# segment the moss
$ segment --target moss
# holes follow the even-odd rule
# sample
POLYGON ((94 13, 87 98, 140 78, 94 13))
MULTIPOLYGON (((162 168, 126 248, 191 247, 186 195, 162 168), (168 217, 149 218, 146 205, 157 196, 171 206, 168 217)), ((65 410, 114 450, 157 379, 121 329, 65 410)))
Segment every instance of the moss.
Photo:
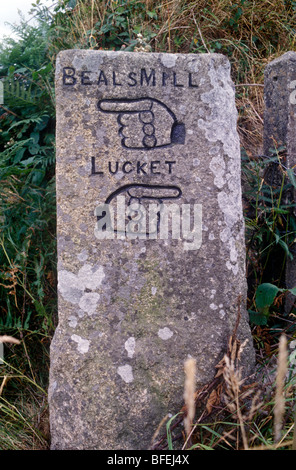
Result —
POLYGON ((155 328, 159 320, 163 317, 165 308, 163 292, 163 281, 159 274, 159 263, 155 260, 146 260, 138 260, 139 268, 144 274, 146 281, 139 293, 136 293, 129 306, 129 313, 127 319, 129 321, 131 317, 136 319, 137 325, 137 336, 147 330, 151 324, 155 328), (153 289, 155 289, 155 293, 153 295, 153 289))

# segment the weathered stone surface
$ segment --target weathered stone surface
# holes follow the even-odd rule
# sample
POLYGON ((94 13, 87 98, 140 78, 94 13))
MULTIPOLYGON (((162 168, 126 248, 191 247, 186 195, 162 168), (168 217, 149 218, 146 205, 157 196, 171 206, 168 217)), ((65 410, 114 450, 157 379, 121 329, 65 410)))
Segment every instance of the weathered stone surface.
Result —
MULTIPOLYGON (((285 168, 294 168, 296 164, 296 57, 296 53, 291 50, 268 64, 265 71, 264 88, 265 111, 264 116, 264 155, 275 156, 274 150, 284 146, 285 150, 282 154, 282 163, 285 168)), ((296 286, 296 246, 295 244, 290 247, 294 260, 287 259, 285 283, 287 288, 292 288, 296 286)), ((272 185, 281 187, 283 175, 280 172, 274 171, 272 185)), ((291 190, 285 195, 286 203, 295 204, 295 190, 291 190)), ((291 294, 287 297, 286 310, 290 312, 296 297, 291 294)))
MULTIPOLYGON (((296 152, 295 123, 295 115, 294 111, 295 105, 293 98, 293 91, 295 91, 296 85, 293 81, 296 80, 296 52, 291 51, 284 54, 280 57, 270 62, 265 69, 264 92, 265 107, 264 120, 264 152, 270 155, 270 149, 282 146, 289 146, 288 152, 288 158, 295 158, 296 152)), ((296 162, 291 161, 290 166, 296 162)))
POLYGON ((49 396, 52 443, 52 449, 147 449, 159 422, 168 413, 177 413, 183 404, 184 360, 190 355, 198 359, 197 386, 207 383, 216 373, 215 366, 224 355, 228 338, 235 325, 240 295, 242 316, 239 332, 241 339, 249 339, 242 364, 248 374, 255 359, 245 307, 246 292, 244 230, 241 202, 239 139, 236 128, 237 115, 229 62, 221 54, 183 55, 74 50, 61 52, 58 57, 56 75, 57 127, 57 167, 59 324, 52 343, 49 396), (166 234, 164 212, 168 207, 173 209, 173 228, 166 234), (143 225, 143 215, 156 206, 151 226, 143 225), (195 230, 191 237, 186 222, 187 208, 191 209, 191 225, 195 230), (108 222, 106 204, 116 212, 119 217, 108 222), (123 207, 127 216, 120 219, 123 207), (178 210, 183 223, 179 227, 178 210))

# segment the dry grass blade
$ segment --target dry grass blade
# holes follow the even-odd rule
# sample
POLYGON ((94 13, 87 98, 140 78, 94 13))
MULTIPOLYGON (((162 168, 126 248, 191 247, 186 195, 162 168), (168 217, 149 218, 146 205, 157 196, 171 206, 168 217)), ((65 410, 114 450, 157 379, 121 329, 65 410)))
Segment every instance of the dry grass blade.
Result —
POLYGON ((7 343, 20 344, 20 340, 17 339, 11 336, 3 335, 4 336, 0 336, 0 343, 7 343))
POLYGON ((0 389, 0 397, 1 397, 4 387, 5 386, 8 379, 8 376, 4 376, 4 377, 1 384, 0 389))
POLYGON ((186 409, 186 414, 184 418, 184 426, 187 438, 188 440, 192 428, 192 424, 195 414, 195 391, 196 369, 196 359, 191 358, 186 360, 184 365, 185 373, 184 398, 186 409))
POLYGON ((170 418, 170 415, 168 414, 164 416, 160 422, 152 438, 151 443, 151 449, 153 449, 153 445, 155 444, 156 439, 158 436, 160 432, 160 430, 165 422, 170 418))
POLYGON ((210 52, 210 51, 207 46, 202 35, 200 28, 197 22, 193 11, 192 10, 192 14, 193 20, 198 30, 202 43, 204 47, 207 51, 209 54, 210 52))
POLYGON ((214 406, 220 402, 220 398, 217 390, 215 388, 210 394, 206 404, 206 409, 208 414, 210 414, 212 411, 214 406))
POLYGON ((285 379, 287 372, 288 361, 287 342, 286 336, 284 334, 280 336, 279 346, 279 350, 277 370, 276 383, 275 401, 274 412, 274 441, 277 445, 281 438, 282 423, 285 409, 285 402, 284 391, 285 379))
POLYGON ((244 382, 242 379, 241 370, 235 368, 235 364, 233 359, 230 359, 226 354, 225 359, 224 378, 226 386, 226 393, 225 397, 229 409, 234 415, 236 414, 238 421, 240 426, 244 449, 247 450, 248 448, 248 443, 245 428, 244 421, 240 406, 241 388, 244 382))
MULTIPOLYGON (((261 445, 262 446, 257 446, 252 448, 251 450, 257 451, 258 450, 277 450, 279 447, 279 445, 261 445)), ((293 443, 293 441, 291 440, 283 442, 280 445, 282 447, 290 447, 293 443)))
POLYGON ((296 414, 294 411, 294 428, 293 435, 292 450, 296 450, 296 414))

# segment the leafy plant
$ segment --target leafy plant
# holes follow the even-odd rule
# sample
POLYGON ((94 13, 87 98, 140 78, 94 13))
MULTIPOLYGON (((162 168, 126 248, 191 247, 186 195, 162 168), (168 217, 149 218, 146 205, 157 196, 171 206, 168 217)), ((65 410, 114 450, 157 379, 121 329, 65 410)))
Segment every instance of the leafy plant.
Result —
MULTIPOLYGON (((1 236, 0 259, 1 264, 0 279, 0 289, 2 300, 0 315, 0 325, 7 327, 18 327, 27 328, 39 315, 46 297, 53 297, 55 286, 46 281, 48 274, 55 272, 55 216, 54 169, 55 155, 54 146, 55 118, 53 84, 53 68, 47 57, 47 26, 33 27, 22 24, 18 29, 21 40, 9 40, 5 46, 1 44, 0 55, 0 74, 4 79, 4 104, 0 110, 1 131, 0 136, 0 188, 1 197, 0 208, 1 236)), ((55 273, 50 278, 54 281, 55 273)), ((48 327, 53 323, 48 320, 48 327)), ((48 310, 48 319, 51 315, 48 310)))
POLYGON ((290 248, 294 241, 295 235, 295 219, 293 211, 295 204, 291 203, 289 195, 294 184, 291 176, 282 163, 282 157, 286 149, 281 148, 274 151, 275 156, 254 158, 250 159, 243 153, 242 157, 243 165, 244 204, 245 212, 248 265, 248 277, 250 293, 255 293, 257 286, 265 282, 277 285, 279 287, 285 287, 285 279, 284 279, 286 260, 293 257, 290 248))
POLYGON ((55 51, 65 49, 78 47, 82 49, 87 48, 92 48, 96 49, 101 48, 118 50, 122 48, 132 49, 136 43, 135 37, 138 33, 142 32, 149 40, 157 34, 152 31, 150 24, 159 18, 155 7, 147 8, 147 3, 137 0, 112 0, 109 2, 101 2, 97 0, 79 0, 73 1, 65 0, 56 5, 54 19, 50 32, 51 48, 55 51), (142 29, 145 23, 145 31, 142 29))
POLYGON ((256 292, 255 301, 255 305, 258 311, 249 310, 251 322, 257 325, 267 325, 271 312, 271 308, 275 303, 276 298, 278 294, 283 296, 290 293, 296 297, 296 287, 290 289, 280 288, 273 284, 269 283, 263 283, 258 286, 256 292))

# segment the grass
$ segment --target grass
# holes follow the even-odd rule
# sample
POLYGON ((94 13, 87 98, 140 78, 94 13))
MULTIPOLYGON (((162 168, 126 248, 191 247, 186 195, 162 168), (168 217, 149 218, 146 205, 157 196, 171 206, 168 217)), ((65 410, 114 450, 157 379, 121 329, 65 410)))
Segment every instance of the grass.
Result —
MULTIPOLYGON (((5 344, 5 355, 9 355, 10 359, 10 363, 6 362, 3 358, 0 364, 0 450, 45 450, 49 448, 49 428, 47 398, 47 391, 42 386, 43 378, 34 371, 35 365, 31 362, 25 342, 29 342, 28 331, 26 340, 20 332, 19 333, 23 338, 21 341, 14 336, 0 336, 0 342, 5 344), (13 365, 13 361, 17 363, 17 367, 13 365), (16 349, 21 348, 22 354, 16 349)), ((39 364, 40 369, 47 354, 45 349, 42 351, 43 357, 39 364)), ((36 335, 32 333, 31 341, 36 342, 36 335)))
POLYGON ((278 346, 279 350, 277 364, 266 360, 261 368, 259 366, 251 381, 243 377, 243 371, 239 366, 239 356, 243 349, 243 345, 239 345, 234 336, 230 339, 228 351, 218 366, 218 372, 212 383, 195 392, 191 391, 191 397, 188 399, 188 391, 187 380, 185 380, 184 393, 190 403, 194 400, 197 411, 194 418, 189 440, 187 430, 184 434, 183 422, 188 416, 188 407, 186 402, 178 414, 166 419, 166 429, 161 436, 154 440, 152 446, 152 450, 175 450, 179 449, 196 450, 296 450, 296 436, 294 416, 295 374, 296 365, 289 359, 287 337, 281 333, 278 346))

